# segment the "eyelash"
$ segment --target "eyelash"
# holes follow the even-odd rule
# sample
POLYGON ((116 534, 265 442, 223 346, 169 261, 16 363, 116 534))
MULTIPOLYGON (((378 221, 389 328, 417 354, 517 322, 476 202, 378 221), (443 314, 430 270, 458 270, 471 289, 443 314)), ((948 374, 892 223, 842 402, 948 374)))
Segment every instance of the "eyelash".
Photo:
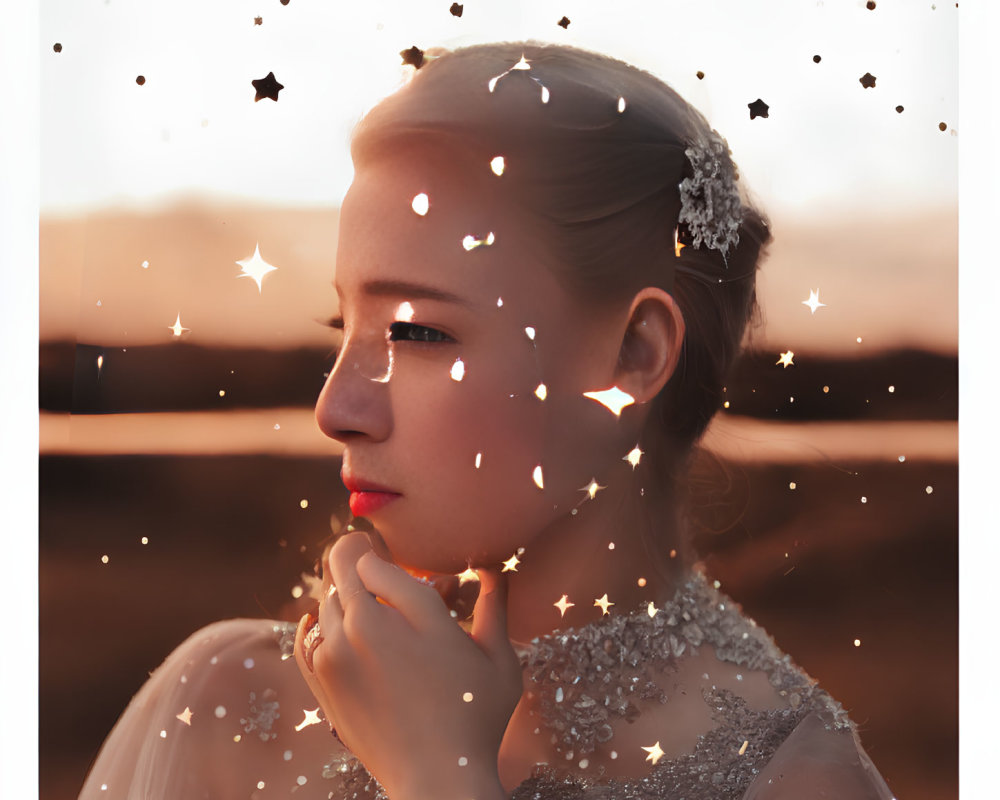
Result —
MULTIPOLYGON (((455 341, 448 334, 433 328, 402 321, 395 321, 389 327, 389 340, 414 344, 441 344, 455 341), (418 335, 414 338, 407 338, 406 334, 414 334, 418 335)), ((344 319, 338 316, 329 319, 326 323, 328 327, 342 331, 344 327, 344 319)))

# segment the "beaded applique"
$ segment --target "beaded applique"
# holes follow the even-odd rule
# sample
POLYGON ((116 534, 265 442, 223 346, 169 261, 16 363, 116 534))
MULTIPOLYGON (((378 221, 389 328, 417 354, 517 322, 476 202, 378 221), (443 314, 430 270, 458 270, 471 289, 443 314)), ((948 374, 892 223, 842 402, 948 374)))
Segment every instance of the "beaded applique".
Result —
POLYGON ((272 732, 272 728, 276 720, 280 718, 279 703, 277 699, 277 693, 271 689, 266 689, 258 699, 256 692, 251 691, 249 695, 249 716, 239 719, 245 733, 257 733, 261 740, 266 742, 277 738, 277 734, 272 732))
POLYGON ((730 246, 735 246, 739 240, 738 230, 742 217, 742 204, 736 184, 737 175, 726 140, 713 131, 704 140, 691 145, 685 152, 694 173, 679 184, 681 207, 677 223, 686 225, 693 238, 693 246, 698 249, 703 244, 726 255, 730 246))

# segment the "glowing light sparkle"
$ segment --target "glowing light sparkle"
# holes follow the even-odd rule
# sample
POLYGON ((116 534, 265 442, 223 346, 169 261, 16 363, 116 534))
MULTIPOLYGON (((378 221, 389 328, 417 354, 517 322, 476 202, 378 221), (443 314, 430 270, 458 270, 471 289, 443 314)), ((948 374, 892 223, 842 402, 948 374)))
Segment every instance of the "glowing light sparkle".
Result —
POLYGON ((185 724, 189 726, 191 725, 191 720, 193 713, 189 707, 185 707, 184 711, 176 715, 176 718, 185 724))
POLYGON ((658 610, 652 601, 650 601, 647 608, 647 613, 650 618, 655 617, 658 612, 658 610))
POLYGON ((597 401, 606 407, 617 417, 619 417, 623 408, 634 403, 634 397, 615 386, 607 390, 591 392, 585 392, 584 396, 597 401))
POLYGON ((450 377, 457 382, 461 382, 465 374, 465 366, 463 361, 458 357, 453 364, 450 371, 450 377))
POLYGON ((651 762, 654 766, 665 754, 661 748, 658 740, 654 745, 647 747, 643 745, 641 749, 647 752, 646 760, 651 762))
POLYGON ((547 388, 544 383, 540 383, 536 388, 534 392, 535 396, 540 400, 544 401, 547 396, 547 388))
POLYGON ((178 314, 175 323, 171 326, 167 326, 168 330, 171 330, 175 338, 179 338, 184 332, 190 331, 190 329, 185 327, 181 324, 179 313, 178 314))
POLYGON ((412 322, 415 312, 412 304, 408 301, 403 301, 398 306, 394 314, 394 321, 405 322, 412 322))
POLYGON ((461 586, 469 582, 479 582, 480 579, 476 571, 469 566, 468 568, 455 576, 459 579, 459 585, 461 586))
POLYGON ((616 604, 610 601, 606 592, 602 597, 594 600, 594 606, 602 608, 602 615, 609 615, 609 607, 616 604))
POLYGON ((482 454, 481 452, 477 452, 475 460, 475 468, 478 469, 480 468, 482 460, 482 454))
MULTIPOLYGON (((530 63, 523 54, 518 62, 505 72, 490 79, 488 83, 488 89, 491 94, 494 93, 498 83, 513 71, 530 71, 531 68, 530 63)), ((543 103, 547 103, 550 97, 549 91, 540 80, 531 75, 527 76, 541 88, 541 99, 543 103)))
POLYGON ((597 492, 608 487, 605 486, 600 486, 597 482, 595 478, 592 478, 588 485, 579 490, 587 493, 590 499, 595 499, 597 492))
POLYGON ((826 304, 819 301, 819 289, 814 290, 810 290, 810 294, 808 299, 801 302, 809 307, 812 314, 820 307, 826 307, 826 304))
POLYGON ((674 241, 675 257, 679 258, 682 250, 686 245, 679 241, 679 228, 675 228, 674 235, 674 241))
POLYGON ((780 354, 779 360, 776 362, 776 365, 783 365, 783 369, 790 365, 794 365, 793 359, 794 355, 793 351, 790 350, 780 354))
POLYGON ((472 235, 466 235, 461 242, 463 247, 467 252, 481 246, 490 246, 494 244, 495 236, 492 231, 488 233, 485 239, 478 239, 472 235))
POLYGON ((632 466, 633 470, 638 466, 644 453, 637 444, 623 459, 629 463, 632 466))
POLYGON ((493 173, 498 176, 502 176, 505 169, 505 158, 501 155, 493 158, 490 162, 490 166, 493 173))
POLYGON ((623 113, 626 108, 626 102, 625 98, 620 96, 618 99, 618 113, 623 113))
POLYGON ((319 715, 319 706, 316 709, 308 710, 303 709, 304 717, 303 721, 294 727, 297 732, 298 732, 309 726, 321 723, 319 715))
POLYGON ((568 600, 568 595, 563 594, 558 601, 552 604, 559 609, 561 617, 563 617, 568 609, 576 605, 568 600))
POLYGON ((261 257, 259 249, 259 243, 256 243, 254 255, 245 259, 234 262, 241 266, 242 272, 238 277, 249 277, 253 279, 258 287, 259 293, 262 293, 262 281, 265 276, 278 268, 269 264, 261 257))
POLYGON ((421 192, 414 196, 411 202, 411 207, 414 212, 420 216, 424 216, 428 213, 429 207, 429 196, 425 193, 421 192))
POLYGON ((530 326, 524 328, 527 337, 533 342, 534 342, 536 334, 535 328, 530 326))
POLYGON ((507 571, 516 572, 517 570, 517 566, 520 562, 516 554, 513 554, 510 558, 503 562, 502 572, 509 572, 507 571))
POLYGON ((539 489, 544 489, 543 474, 542 467, 539 463, 534 469, 532 475, 533 480, 536 485, 539 489))

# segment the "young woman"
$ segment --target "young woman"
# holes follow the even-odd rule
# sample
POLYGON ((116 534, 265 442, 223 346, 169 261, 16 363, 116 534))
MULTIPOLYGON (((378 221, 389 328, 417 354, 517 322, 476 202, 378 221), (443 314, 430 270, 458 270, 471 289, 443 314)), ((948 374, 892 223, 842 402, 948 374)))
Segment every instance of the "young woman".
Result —
POLYGON ((336 271, 343 342, 316 408, 319 427, 344 445, 342 474, 355 516, 368 518, 376 532, 344 534, 327 553, 317 613, 292 626, 264 620, 234 620, 211 625, 182 644, 141 690, 109 738, 84 787, 82 798, 238 797, 541 798, 890 798, 841 707, 778 651, 771 639, 692 567, 678 486, 697 440, 721 402, 722 386, 755 310, 755 272, 770 233, 742 187, 725 142, 691 106, 655 77, 611 58, 569 47, 522 42, 470 47, 428 58, 407 86, 371 110, 351 142, 356 175, 342 205, 336 271), (427 575, 481 582, 471 624, 464 624, 427 575))

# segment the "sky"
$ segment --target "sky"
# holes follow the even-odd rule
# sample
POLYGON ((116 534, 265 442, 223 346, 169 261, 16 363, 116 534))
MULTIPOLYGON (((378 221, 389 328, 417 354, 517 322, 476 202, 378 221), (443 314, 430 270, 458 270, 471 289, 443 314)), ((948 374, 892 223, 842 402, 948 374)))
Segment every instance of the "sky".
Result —
POLYGON ((466 2, 461 19, 450 14, 448 2, 381 0, 359 3, 263 0, 41 0, 39 25, 41 42, 41 205, 43 213, 66 213, 112 204, 135 208, 194 193, 296 205, 338 205, 353 175, 346 144, 351 128, 368 108, 400 85, 412 68, 401 66, 398 52, 413 45, 456 47, 483 41, 533 38, 603 51, 658 74, 698 108, 728 140, 744 177, 768 209, 801 213, 861 207, 895 211, 956 202, 957 195, 958 13, 954 3, 882 0, 870 11, 863 0, 607 0, 466 2), (254 102, 251 81, 272 72, 284 87, 277 101, 254 102), (769 105, 769 117, 750 120, 748 104, 760 98, 769 105), (859 78, 873 74, 876 85, 865 89, 859 78), (556 24, 565 13, 571 20, 566 29, 556 24))

